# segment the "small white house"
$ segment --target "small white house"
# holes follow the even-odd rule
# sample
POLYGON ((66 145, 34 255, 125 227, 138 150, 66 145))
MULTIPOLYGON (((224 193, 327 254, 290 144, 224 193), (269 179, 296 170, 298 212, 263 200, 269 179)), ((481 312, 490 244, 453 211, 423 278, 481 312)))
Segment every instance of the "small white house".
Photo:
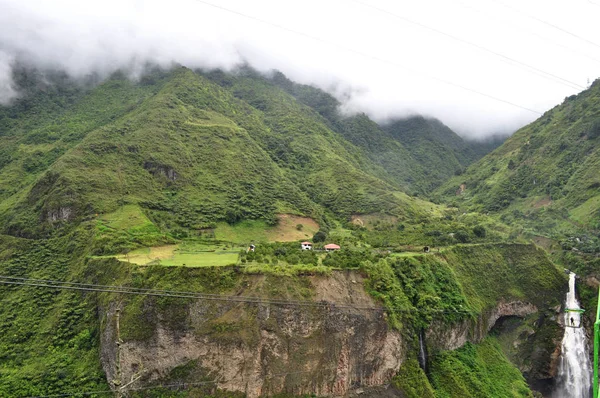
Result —
POLYGON ((328 244, 324 246, 324 248, 327 252, 339 250, 340 248, 340 246, 335 244, 328 244))
POLYGON ((306 241, 301 243, 301 249, 304 250, 312 250, 313 247, 311 242, 306 241))

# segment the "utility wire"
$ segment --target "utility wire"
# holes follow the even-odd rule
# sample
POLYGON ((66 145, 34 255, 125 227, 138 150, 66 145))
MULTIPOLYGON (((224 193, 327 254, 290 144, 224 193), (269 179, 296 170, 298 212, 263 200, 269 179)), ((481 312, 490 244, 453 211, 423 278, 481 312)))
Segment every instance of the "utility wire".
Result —
POLYGON ((552 73, 542 70, 536 67, 500 53, 478 44, 461 38, 433 27, 424 24, 419 22, 397 14, 382 8, 369 4, 359 0, 349 0, 366 7, 367 7, 400 20, 404 21, 422 28, 436 33, 454 40, 468 45, 479 50, 493 55, 501 59, 510 64, 519 65, 524 68, 537 75, 575 89, 585 89, 585 87, 577 83, 561 77, 552 73))
POLYGON ((497 0, 490 0, 505 7, 506 8, 510 9, 514 12, 521 14, 529 18, 551 27, 556 30, 560 31, 578 39, 583 41, 596 47, 600 48, 600 44, 598 44, 581 36, 580 36, 552 23, 548 22, 528 13, 522 11, 512 6, 506 4, 501 1, 497 0))
POLYGON ((227 12, 249 19, 283 30, 290 33, 339 48, 347 52, 351 53, 382 63, 394 66, 418 75, 424 76, 430 79, 465 91, 470 92, 489 99, 516 107, 541 116, 542 112, 512 102, 457 83, 455 83, 449 80, 432 75, 423 72, 390 60, 362 52, 358 50, 299 31, 256 17, 245 14, 238 11, 202 0, 195 0, 196 2, 227 12))
MULTIPOLYGON (((255 296, 225 295, 181 291, 150 289, 137 288, 120 286, 103 285, 42 279, 25 278, 0 275, 0 284, 50 288, 81 291, 116 293, 176 298, 184 298, 236 302, 290 306, 321 307, 325 308, 386 311, 386 307, 376 306, 366 306, 343 304, 327 301, 285 300, 267 299, 255 296)), ((452 314, 461 314, 466 315, 473 313, 466 310, 435 310, 409 309, 395 309, 394 312, 407 313, 452 314)))
POLYGON ((487 12, 480 9, 474 7, 459 0, 458 2, 462 7, 470 9, 483 15, 487 17, 495 20, 505 25, 518 30, 525 32, 530 35, 538 38, 544 41, 553 45, 564 49, 568 51, 581 56, 589 59, 596 62, 600 63, 600 59, 593 57, 586 53, 566 45, 557 42, 539 34, 529 29, 523 27, 516 24, 510 23, 504 20, 500 19, 493 15, 487 12))
POLYGON ((154 296, 176 298, 187 298, 219 301, 244 302, 265 304, 319 307, 326 307, 335 306, 335 308, 346 308, 364 310, 378 310, 383 311, 384 307, 366 306, 355 306, 325 301, 278 300, 274 299, 267 299, 255 296, 222 295, 192 292, 147 289, 143 289, 121 286, 101 285, 59 281, 12 277, 8 276, 0 276, 0 283, 11 285, 19 285, 83 291, 116 293, 154 296))

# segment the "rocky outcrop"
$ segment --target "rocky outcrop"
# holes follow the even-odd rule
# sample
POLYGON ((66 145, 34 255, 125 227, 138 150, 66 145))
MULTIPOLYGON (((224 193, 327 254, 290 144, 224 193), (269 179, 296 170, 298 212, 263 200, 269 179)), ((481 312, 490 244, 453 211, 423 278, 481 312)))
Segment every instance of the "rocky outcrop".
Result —
POLYGON ((453 325, 449 325, 435 321, 426 332, 426 339, 428 346, 442 350, 453 350, 461 347, 467 342, 477 343, 481 341, 494 326, 500 317, 512 316, 523 317, 538 312, 537 307, 529 303, 518 301, 501 301, 495 308, 490 311, 486 311, 477 318, 473 320, 466 320, 453 325))
POLYGON ((176 328, 171 327, 168 315, 158 313, 154 332, 151 337, 142 341, 120 341, 115 303, 105 313, 102 347, 103 365, 111 387, 149 385, 171 381, 178 377, 172 371, 178 367, 192 368, 196 382, 201 374, 203 380, 212 380, 219 389, 242 392, 250 398, 281 393, 341 396, 354 389, 385 385, 396 374, 405 356, 405 343, 398 332, 390 329, 384 313, 364 291, 359 274, 339 272, 329 277, 311 277, 315 302, 334 301, 339 305, 313 306, 207 301, 197 300, 188 305, 185 311, 185 320, 176 328))
POLYGON ((72 217, 73 212, 71 207, 62 207, 62 206, 55 209, 49 210, 47 213, 47 221, 50 222, 65 221, 69 221, 72 217))
POLYGON ((143 165, 144 168, 156 177, 161 177, 165 179, 170 182, 174 182, 178 179, 179 175, 174 169, 173 167, 155 162, 156 161, 146 161, 143 165))

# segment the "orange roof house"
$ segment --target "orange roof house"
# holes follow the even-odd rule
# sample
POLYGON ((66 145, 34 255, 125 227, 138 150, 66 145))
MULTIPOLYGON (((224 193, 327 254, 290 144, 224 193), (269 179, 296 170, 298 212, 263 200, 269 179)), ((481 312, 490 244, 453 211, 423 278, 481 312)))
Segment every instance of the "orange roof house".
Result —
POLYGON ((333 244, 328 244, 324 246, 324 249, 327 251, 332 251, 339 250, 340 248, 340 246, 332 243, 333 244))

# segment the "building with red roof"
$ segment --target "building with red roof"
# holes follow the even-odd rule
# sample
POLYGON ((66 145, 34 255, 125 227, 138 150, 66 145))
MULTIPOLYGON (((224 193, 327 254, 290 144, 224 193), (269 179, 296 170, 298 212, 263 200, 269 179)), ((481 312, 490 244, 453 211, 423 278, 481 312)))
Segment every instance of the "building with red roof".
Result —
POLYGON ((332 243, 333 244, 328 244, 324 246, 324 249, 329 252, 330 251, 340 250, 340 246, 332 243))

